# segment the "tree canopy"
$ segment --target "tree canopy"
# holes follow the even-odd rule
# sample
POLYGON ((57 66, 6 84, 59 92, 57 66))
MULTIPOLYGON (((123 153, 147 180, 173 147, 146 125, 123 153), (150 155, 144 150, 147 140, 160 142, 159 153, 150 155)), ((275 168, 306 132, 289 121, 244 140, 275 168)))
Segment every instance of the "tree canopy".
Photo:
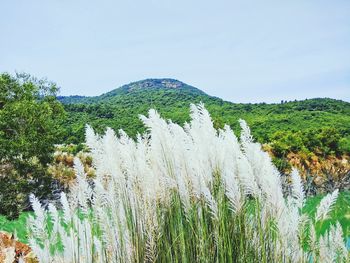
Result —
POLYGON ((55 143, 61 142, 61 136, 62 132, 61 125, 64 115, 64 110, 60 102, 57 101, 56 96, 58 88, 55 84, 44 79, 40 80, 34 78, 26 74, 17 74, 14 76, 4 73, 0 75, 0 183, 2 187, 0 194, 0 201, 2 204, 0 208, 0 213, 8 214, 9 212, 14 213, 25 206, 27 195, 31 192, 35 192, 41 195, 40 191, 44 191, 50 187, 50 183, 46 173, 46 166, 51 160, 55 143), (21 199, 19 203, 17 199, 21 199))

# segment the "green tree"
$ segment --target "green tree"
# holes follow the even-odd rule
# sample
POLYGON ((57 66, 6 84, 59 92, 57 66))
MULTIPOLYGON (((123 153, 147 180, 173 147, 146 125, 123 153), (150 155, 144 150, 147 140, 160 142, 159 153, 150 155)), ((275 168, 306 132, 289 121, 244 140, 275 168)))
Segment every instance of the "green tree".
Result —
POLYGON ((0 76, 0 183, 1 187, 0 198, 0 213, 12 217, 17 216, 19 212, 26 207, 28 196, 31 192, 40 196, 44 196, 50 193, 52 182, 46 171, 47 165, 51 160, 54 149, 54 144, 59 142, 62 134, 62 129, 60 124, 64 116, 64 111, 62 105, 56 99, 58 88, 55 84, 44 80, 38 80, 26 74, 17 74, 13 76, 3 72, 0 76))
POLYGON ((332 127, 326 127, 321 130, 321 131, 317 136, 317 137, 320 141, 322 145, 322 151, 325 155, 330 154, 339 154, 339 140, 341 139, 341 135, 339 134, 338 130, 332 127))
POLYGON ((304 146, 301 137, 301 133, 299 132, 283 131, 278 131, 273 134, 272 140, 273 138, 273 150, 276 156, 279 157, 283 157, 289 153, 290 152, 297 152, 301 150, 304 146))

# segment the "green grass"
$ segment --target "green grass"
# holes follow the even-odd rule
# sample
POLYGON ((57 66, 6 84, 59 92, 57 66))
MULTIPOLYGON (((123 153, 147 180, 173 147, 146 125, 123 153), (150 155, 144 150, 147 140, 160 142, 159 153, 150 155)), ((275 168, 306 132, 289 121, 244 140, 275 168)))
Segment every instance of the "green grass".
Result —
POLYGON ((26 222, 29 215, 33 213, 29 212, 24 212, 20 214, 20 216, 15 220, 11 220, 5 219, 7 218, 1 215, 0 216, 0 231, 4 231, 10 233, 15 233, 16 236, 18 240, 24 243, 27 243, 27 233, 26 222))
MULTIPOLYGON (((329 229, 329 225, 333 224, 337 221, 341 222, 345 236, 350 237, 350 192, 341 192, 335 205, 328 219, 321 225, 317 229, 318 233, 323 234, 328 227, 329 229)), ((27 236, 26 221, 31 212, 25 212, 20 215, 18 219, 14 220, 8 220, 3 216, 0 215, 0 231, 5 231, 11 233, 15 233, 18 240, 22 242, 27 243, 27 236)), ((318 205, 323 196, 319 195, 317 196, 308 198, 304 208, 304 212, 310 215, 314 215, 316 211, 318 205)))

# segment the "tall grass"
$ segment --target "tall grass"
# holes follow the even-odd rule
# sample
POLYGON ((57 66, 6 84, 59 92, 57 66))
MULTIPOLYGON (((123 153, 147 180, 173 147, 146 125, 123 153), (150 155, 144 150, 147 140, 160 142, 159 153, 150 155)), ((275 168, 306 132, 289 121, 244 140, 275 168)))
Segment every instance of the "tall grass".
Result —
POLYGON ((331 226, 323 237, 316 234, 315 227, 326 218, 338 195, 337 191, 323 198, 314 217, 308 217, 301 213, 304 203, 304 190, 297 171, 292 172, 292 195, 285 197, 282 193, 280 175, 267 154, 261 150, 261 146, 253 141, 249 128, 244 121, 240 121, 242 131, 239 141, 228 125, 222 130, 215 130, 210 117, 203 105, 191 106, 191 122, 182 127, 169 121, 162 120, 155 110, 149 110, 149 117, 140 117, 149 130, 134 141, 121 130, 118 136, 109 128, 103 137, 98 135, 88 126, 86 130, 86 142, 91 150, 96 176, 92 183, 87 180, 82 164, 76 158, 75 167, 77 179, 69 195, 62 194, 61 199, 63 214, 59 214, 54 206, 45 211, 33 195, 31 199, 35 215, 29 221, 31 235, 29 241, 40 262, 248 262, 342 262, 349 259, 349 253, 346 249, 340 225, 331 226))

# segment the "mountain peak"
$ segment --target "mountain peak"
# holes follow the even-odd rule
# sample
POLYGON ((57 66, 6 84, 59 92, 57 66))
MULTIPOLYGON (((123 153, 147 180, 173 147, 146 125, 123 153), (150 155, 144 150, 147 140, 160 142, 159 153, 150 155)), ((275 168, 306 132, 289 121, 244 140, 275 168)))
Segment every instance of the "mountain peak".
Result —
POLYGON ((184 92, 199 95, 208 95, 199 89, 194 87, 175 79, 167 78, 149 78, 151 79, 146 79, 134 82, 129 83, 111 91, 101 95, 99 98, 104 98, 122 94, 130 93, 147 91, 152 90, 175 90, 180 92, 184 92))
POLYGON ((195 91, 200 93, 205 94, 204 92, 194 87, 175 79, 167 78, 148 78, 150 79, 146 79, 134 82, 124 85, 118 89, 115 90, 126 90, 130 92, 143 89, 175 89, 188 90, 195 91))
POLYGON ((201 90, 175 79, 169 78, 149 78, 124 85, 118 88, 112 90, 99 96, 89 97, 77 96, 59 97, 59 100, 63 103, 90 103, 99 102, 116 98, 116 97, 132 95, 140 95, 140 93, 151 92, 157 92, 161 91, 172 92, 178 93, 187 94, 187 96, 210 96, 201 90))
POLYGON ((179 88, 188 86, 190 86, 178 80, 169 78, 162 78, 156 79, 152 78, 150 79, 146 79, 135 82, 125 85, 126 86, 133 86, 131 87, 137 86, 140 88, 156 87, 173 88, 179 88))

